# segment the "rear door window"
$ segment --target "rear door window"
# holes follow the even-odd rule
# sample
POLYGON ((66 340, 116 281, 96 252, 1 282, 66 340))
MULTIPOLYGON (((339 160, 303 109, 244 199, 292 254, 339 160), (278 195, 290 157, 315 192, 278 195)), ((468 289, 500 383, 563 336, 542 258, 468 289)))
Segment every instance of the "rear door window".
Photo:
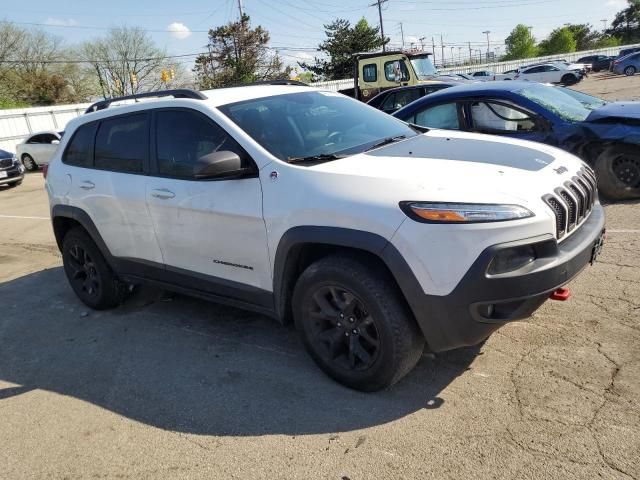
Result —
POLYGON ((461 129, 458 111, 458 105, 455 103, 446 103, 427 108, 417 113, 412 123, 422 126, 432 128, 448 129, 457 130, 461 129))
POLYGON ((144 165, 148 150, 148 113, 141 113, 111 118, 101 121, 96 138, 95 155, 95 168, 127 173, 143 173, 144 165))

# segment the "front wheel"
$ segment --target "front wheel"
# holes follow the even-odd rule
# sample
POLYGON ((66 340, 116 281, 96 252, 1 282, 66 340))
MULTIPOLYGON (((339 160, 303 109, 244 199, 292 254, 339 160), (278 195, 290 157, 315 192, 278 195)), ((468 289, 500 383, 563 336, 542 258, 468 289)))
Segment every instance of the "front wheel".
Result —
POLYGON ((72 288, 81 301, 91 308, 98 310, 112 308, 121 303, 122 297, 120 284, 98 248, 86 232, 82 228, 78 227, 68 232, 64 238, 62 252, 64 271, 72 288))
POLYGON ((572 85, 578 82, 578 80, 576 76, 571 74, 565 74, 561 79, 561 83, 565 85, 572 85))
POLYGON ((364 391, 374 391, 390 386, 399 380, 413 368, 419 359, 424 347, 424 338, 393 281, 384 270, 356 257, 345 255, 333 255, 322 259, 309 266, 301 275, 295 287, 292 303, 295 322, 307 351, 322 370, 337 381, 353 389, 364 391))
POLYGON ((594 165, 600 191, 607 197, 614 200, 620 200, 636 198, 640 198, 640 148, 627 146, 610 147, 603 151, 598 157, 594 165))
POLYGON ((624 69, 624 74, 627 76, 631 76, 635 75, 636 71, 636 68, 633 66, 629 66, 624 69))

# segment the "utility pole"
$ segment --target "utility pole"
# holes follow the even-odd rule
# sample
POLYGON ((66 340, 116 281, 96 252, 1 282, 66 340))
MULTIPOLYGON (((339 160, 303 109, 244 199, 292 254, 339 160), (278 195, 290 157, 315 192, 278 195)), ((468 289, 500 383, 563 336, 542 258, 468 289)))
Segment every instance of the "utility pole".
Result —
POLYGON ((376 0, 376 3, 374 3, 368 6, 377 6, 379 14, 379 18, 381 35, 382 42, 383 42, 382 46, 383 52, 386 51, 385 44, 385 40, 383 24, 382 11, 382 5, 388 1, 389 0, 376 0))
POLYGON ((432 38, 432 46, 433 60, 435 66, 436 60, 435 45, 435 41, 433 35, 432 38))
POLYGON ((238 0, 238 5, 240 16, 241 22, 244 15, 243 3, 242 0, 238 0))
POLYGON ((469 63, 472 64, 473 62, 473 58, 471 44, 472 43, 468 42, 469 54, 469 63))
POLYGON ((608 20, 606 19, 601 19, 601 22, 603 22, 603 31, 606 31, 607 29, 607 24, 608 20))
POLYGON ((489 30, 481 32, 484 34, 486 34, 487 38, 487 58, 488 60, 490 49, 490 38, 489 36, 491 32, 489 30))
POLYGON ((420 37, 419 39, 421 47, 421 51, 424 51, 424 41, 426 37, 422 36, 424 37, 420 37))
POLYGON ((402 49, 404 50, 405 43, 404 38, 403 28, 403 24, 404 23, 400 22, 401 37, 402 41, 402 49))
POLYGON ((441 50, 442 58, 441 60, 442 62, 443 67, 445 63, 444 44, 443 41, 443 37, 441 33, 440 35, 441 43, 441 50))

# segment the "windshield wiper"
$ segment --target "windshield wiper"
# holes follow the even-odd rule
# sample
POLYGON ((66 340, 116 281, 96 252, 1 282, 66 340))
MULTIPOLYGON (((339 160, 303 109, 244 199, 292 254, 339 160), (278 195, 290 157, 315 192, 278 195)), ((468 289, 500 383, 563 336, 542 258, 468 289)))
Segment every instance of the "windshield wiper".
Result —
POLYGON ((321 154, 308 156, 306 157, 289 157, 287 160, 288 163, 295 163, 316 162, 320 162, 341 159, 346 157, 349 155, 330 153, 332 154, 326 153, 321 154))
POLYGON ((363 151, 367 152, 380 147, 393 143, 403 140, 407 138, 406 135, 397 135, 399 136, 389 137, 384 139, 376 143, 369 147, 365 150, 363 151))

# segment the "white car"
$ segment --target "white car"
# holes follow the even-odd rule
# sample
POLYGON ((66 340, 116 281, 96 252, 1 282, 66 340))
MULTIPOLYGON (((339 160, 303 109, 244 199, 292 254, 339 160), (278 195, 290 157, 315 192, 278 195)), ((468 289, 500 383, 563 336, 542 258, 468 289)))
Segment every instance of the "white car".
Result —
POLYGON ((109 106, 113 99, 96 103, 86 114, 69 122, 59 148, 45 172, 53 227, 70 285, 82 302, 95 309, 117 307, 132 284, 145 283, 261 312, 284 322, 293 320, 310 355, 327 374, 349 387, 369 391, 387 387, 410 371, 426 348, 432 353, 478 343, 507 322, 526 318, 549 298, 566 299, 569 290, 561 288, 599 255, 605 222, 592 169, 573 155, 543 144, 462 132, 418 129, 342 94, 307 87, 282 84, 229 88, 200 92, 181 90, 135 95, 161 98, 120 106, 109 106))
POLYGON ((578 72, 564 68, 560 65, 552 64, 545 64, 541 65, 537 65, 521 68, 514 77, 514 80, 522 80, 533 81, 543 83, 552 83, 557 84, 572 85, 579 82, 582 78, 582 75, 578 72))
POLYGON ((518 69, 512 69, 514 70, 509 70, 499 74, 495 74, 493 79, 498 81, 503 80, 514 80, 516 75, 518 74, 518 69))
POLYGON ((51 158, 55 152, 62 136, 62 132, 52 131, 42 131, 30 135, 21 143, 16 146, 16 156, 20 159, 24 166, 29 171, 37 170, 41 166, 48 164, 51 158))

